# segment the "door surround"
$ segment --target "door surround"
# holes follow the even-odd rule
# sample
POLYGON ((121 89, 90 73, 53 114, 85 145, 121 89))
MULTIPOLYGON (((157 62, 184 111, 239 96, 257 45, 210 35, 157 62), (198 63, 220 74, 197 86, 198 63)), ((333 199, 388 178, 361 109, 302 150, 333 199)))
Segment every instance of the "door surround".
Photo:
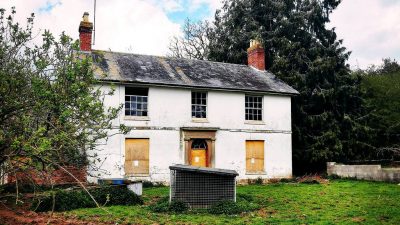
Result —
POLYGON ((182 128, 181 130, 183 138, 184 144, 184 160, 185 164, 189 165, 190 156, 191 152, 191 147, 194 139, 203 139, 206 141, 208 149, 207 150, 207 155, 208 167, 215 167, 215 143, 216 137, 215 139, 217 129, 213 128, 182 128))

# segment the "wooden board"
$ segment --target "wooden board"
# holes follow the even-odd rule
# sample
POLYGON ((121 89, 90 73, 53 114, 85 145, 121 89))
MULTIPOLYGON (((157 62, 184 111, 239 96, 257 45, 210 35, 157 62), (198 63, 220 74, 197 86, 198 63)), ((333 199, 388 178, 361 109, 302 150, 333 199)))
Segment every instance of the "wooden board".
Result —
POLYGON ((246 141, 246 172, 251 173, 259 173, 264 172, 264 141, 246 141))
POLYGON ((207 165, 207 158, 206 149, 194 149, 196 150, 191 150, 191 165, 193 166, 206 167, 207 165))
POLYGON ((125 174, 129 175, 130 174, 149 174, 149 139, 125 139, 125 174))

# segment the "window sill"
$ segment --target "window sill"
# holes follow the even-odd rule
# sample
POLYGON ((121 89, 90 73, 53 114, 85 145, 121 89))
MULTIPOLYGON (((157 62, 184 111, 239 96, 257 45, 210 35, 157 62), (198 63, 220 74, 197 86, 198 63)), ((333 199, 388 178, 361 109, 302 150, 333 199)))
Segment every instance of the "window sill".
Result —
POLYGON ((208 119, 206 118, 192 118, 192 122, 197 123, 209 123, 208 119))
POLYGON ((149 177, 149 174, 127 174, 126 173, 125 178, 136 177, 149 177))
POLYGON ((258 121, 249 120, 245 121, 245 124, 256 125, 265 125, 265 122, 263 121, 258 121))
POLYGON ((246 172, 245 175, 267 175, 267 173, 263 171, 259 171, 261 172, 253 172, 249 173, 251 172, 246 172))
POLYGON ((145 116, 126 116, 125 115, 124 120, 139 121, 149 121, 150 119, 149 117, 145 116))

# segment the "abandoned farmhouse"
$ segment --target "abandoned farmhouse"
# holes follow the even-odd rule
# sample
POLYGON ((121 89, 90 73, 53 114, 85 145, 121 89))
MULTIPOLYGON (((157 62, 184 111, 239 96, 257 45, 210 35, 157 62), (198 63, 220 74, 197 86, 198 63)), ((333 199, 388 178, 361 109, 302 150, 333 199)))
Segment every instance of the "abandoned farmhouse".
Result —
POLYGON ((79 28, 80 36, 80 46, 82 53, 93 58, 95 74, 104 92, 115 87, 115 94, 105 98, 106 106, 117 107, 123 103, 123 108, 119 117, 113 122, 116 130, 122 124, 133 129, 127 134, 119 134, 111 136, 101 146, 101 150, 97 153, 100 159, 95 166, 102 169, 94 171, 90 166, 87 171, 93 175, 88 177, 89 182, 97 182, 98 177, 105 178, 123 178, 135 180, 168 181, 170 175, 169 166, 176 164, 184 164, 202 167, 211 167, 236 170, 239 174, 238 179, 273 178, 292 177, 291 97, 299 93, 266 70, 264 49, 258 41, 252 41, 248 50, 248 65, 240 65, 206 61, 91 50, 92 23, 87 20, 89 15, 85 14, 79 28))

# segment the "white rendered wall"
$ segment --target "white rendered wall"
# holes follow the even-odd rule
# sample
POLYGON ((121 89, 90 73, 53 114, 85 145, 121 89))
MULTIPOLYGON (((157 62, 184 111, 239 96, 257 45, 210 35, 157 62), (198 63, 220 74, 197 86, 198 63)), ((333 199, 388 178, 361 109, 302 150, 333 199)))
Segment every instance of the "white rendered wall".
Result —
MULTIPOLYGON (((291 110, 291 100, 289 96, 265 95, 263 99, 263 124, 248 124, 245 120, 245 94, 237 92, 215 91, 208 91, 207 114, 208 123, 193 122, 191 116, 191 89, 150 87, 148 101, 149 119, 145 121, 129 120, 124 115, 124 109, 115 123, 116 128, 122 123, 134 128, 128 135, 121 134, 110 137, 106 144, 101 146, 102 150, 98 152, 101 162, 97 162, 96 165, 102 165, 103 172, 90 172, 95 175, 106 178, 124 178, 124 157, 125 151, 124 144, 125 138, 150 138, 150 175, 146 177, 136 177, 131 179, 148 179, 154 181, 169 181, 169 166, 173 164, 184 164, 184 149, 180 128, 185 127, 204 127, 217 128, 215 146, 215 167, 236 170, 239 174, 239 179, 263 177, 264 178, 288 177, 292 176, 291 110), (265 146, 265 173, 261 175, 246 175, 245 166, 245 140, 265 140, 265 146)), ((124 102, 125 86, 115 86, 116 90, 114 95, 106 98, 105 102, 107 106, 116 107, 124 102)), ((88 181, 96 182, 98 178, 92 178, 88 181)), ((110 87, 105 86, 102 90, 106 90, 110 87)))

